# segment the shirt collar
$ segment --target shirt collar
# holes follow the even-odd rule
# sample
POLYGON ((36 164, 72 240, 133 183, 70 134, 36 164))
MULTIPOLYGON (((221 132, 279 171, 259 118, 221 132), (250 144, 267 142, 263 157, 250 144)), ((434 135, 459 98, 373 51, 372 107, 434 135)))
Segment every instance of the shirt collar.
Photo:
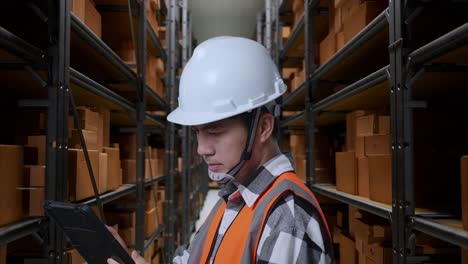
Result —
POLYGON ((232 182, 227 184, 219 193, 219 196, 226 201, 231 194, 238 190, 247 206, 252 207, 260 196, 276 178, 285 172, 290 171, 294 171, 290 154, 280 154, 267 162, 254 172, 251 176, 248 181, 242 184, 237 185, 232 182))

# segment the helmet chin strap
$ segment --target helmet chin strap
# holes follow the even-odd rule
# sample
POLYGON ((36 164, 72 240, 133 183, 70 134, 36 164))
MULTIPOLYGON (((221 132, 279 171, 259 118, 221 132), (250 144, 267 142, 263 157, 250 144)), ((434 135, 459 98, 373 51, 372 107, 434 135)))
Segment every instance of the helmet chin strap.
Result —
POLYGON ((208 169, 208 172, 210 179, 217 182, 221 184, 226 184, 232 181, 243 167, 248 160, 250 160, 252 152, 253 145, 260 116, 261 110, 260 106, 254 110, 254 117, 250 124, 249 131, 245 147, 239 162, 232 168, 228 172, 224 173, 214 172, 208 169))

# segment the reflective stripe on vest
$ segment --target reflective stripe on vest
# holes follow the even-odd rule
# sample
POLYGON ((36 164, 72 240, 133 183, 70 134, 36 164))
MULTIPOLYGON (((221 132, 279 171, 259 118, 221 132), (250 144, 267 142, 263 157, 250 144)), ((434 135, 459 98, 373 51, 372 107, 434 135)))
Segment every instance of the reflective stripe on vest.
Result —
MULTIPOLYGON (((238 214, 233 222, 224 235, 214 258, 214 263, 255 263, 258 244, 266 222, 271 210, 282 195, 286 192, 291 192, 308 202, 319 212, 328 233, 328 241, 331 241, 330 234, 325 218, 313 194, 293 172, 286 172, 279 176, 275 180, 270 186, 267 191, 263 193, 252 207, 244 206, 238 214)), ((197 245, 192 245, 192 249, 188 263, 209 263, 210 255, 218 234, 218 229, 225 211, 226 205, 224 200, 220 199, 199 231, 199 238, 197 238, 197 245)))

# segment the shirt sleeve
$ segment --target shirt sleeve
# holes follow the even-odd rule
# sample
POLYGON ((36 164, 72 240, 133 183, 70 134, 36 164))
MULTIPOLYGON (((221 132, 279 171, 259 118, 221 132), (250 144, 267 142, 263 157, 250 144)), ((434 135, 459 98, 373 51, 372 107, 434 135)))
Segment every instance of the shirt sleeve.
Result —
POLYGON ((326 229, 319 215, 313 207, 299 198, 295 198, 293 194, 288 194, 279 200, 279 201, 268 218, 266 225, 262 233, 257 250, 257 263, 332 263, 331 250, 331 246, 326 229))

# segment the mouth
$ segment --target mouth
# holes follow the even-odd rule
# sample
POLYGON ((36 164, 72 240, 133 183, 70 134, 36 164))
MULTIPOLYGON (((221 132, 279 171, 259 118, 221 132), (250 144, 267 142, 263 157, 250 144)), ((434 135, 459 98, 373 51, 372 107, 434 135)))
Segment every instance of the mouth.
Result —
POLYGON ((214 172, 217 172, 220 168, 221 170, 222 165, 221 163, 207 163, 208 167, 208 169, 214 172))

